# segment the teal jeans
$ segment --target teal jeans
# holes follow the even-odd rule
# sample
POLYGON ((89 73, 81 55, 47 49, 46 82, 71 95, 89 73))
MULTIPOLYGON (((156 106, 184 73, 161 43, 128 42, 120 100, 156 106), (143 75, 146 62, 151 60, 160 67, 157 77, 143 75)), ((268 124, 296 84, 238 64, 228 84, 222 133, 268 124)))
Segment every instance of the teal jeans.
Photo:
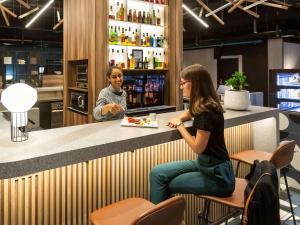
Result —
POLYGON ((178 161, 159 165, 153 168, 150 173, 150 198, 153 203, 156 204, 169 198, 173 194, 177 193, 188 194, 200 194, 216 196, 230 196, 234 190, 235 186, 235 179, 231 161, 229 160, 221 161, 213 157, 206 155, 200 155, 197 160, 178 161))

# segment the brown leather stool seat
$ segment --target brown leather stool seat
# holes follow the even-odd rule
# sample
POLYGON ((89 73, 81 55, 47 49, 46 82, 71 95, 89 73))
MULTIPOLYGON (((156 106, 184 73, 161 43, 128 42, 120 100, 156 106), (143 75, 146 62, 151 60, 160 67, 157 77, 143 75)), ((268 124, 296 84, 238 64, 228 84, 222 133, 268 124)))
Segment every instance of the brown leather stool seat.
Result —
MULTIPOLYGON (((231 196, 227 197, 220 197, 204 195, 196 195, 196 196, 205 200, 204 207, 204 209, 201 215, 202 219, 199 224, 208 224, 209 213, 210 203, 211 201, 219 203, 229 207, 232 208, 238 209, 239 213, 243 210, 244 206, 244 192, 247 185, 247 180, 245 179, 240 178, 236 178, 235 189, 231 196)), ((237 211, 232 212, 234 213, 230 213, 224 217, 212 223, 213 224, 219 224, 227 220, 237 213, 237 211)))
POLYGON ((181 196, 176 196, 156 205, 147 200, 140 198, 131 198, 114 203, 103 208, 97 210, 91 213, 91 220, 92 224, 97 225, 149 225, 153 224, 158 225, 180 225, 183 218, 183 214, 185 206, 185 200, 181 196))

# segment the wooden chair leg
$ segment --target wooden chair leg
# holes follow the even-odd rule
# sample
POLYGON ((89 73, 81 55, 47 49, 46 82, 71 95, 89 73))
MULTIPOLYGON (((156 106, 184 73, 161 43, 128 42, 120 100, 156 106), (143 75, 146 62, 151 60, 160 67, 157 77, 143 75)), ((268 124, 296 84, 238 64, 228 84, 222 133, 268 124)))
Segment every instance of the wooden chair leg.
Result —
POLYGON ((238 160, 236 169, 235 173, 235 177, 238 177, 238 172, 240 164, 240 160, 239 162, 238 160))
POLYGON ((289 187, 287 181, 285 168, 283 168, 282 171, 285 182, 287 193, 290 206, 290 210, 293 218, 294 225, 298 225, 296 223, 296 221, 293 208, 290 194, 289 187))

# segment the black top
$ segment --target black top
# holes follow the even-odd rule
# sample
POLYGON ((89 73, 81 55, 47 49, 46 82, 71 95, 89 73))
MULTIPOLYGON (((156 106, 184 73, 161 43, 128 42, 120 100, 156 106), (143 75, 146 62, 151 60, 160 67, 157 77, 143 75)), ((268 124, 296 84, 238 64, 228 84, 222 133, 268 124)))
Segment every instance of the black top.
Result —
POLYGON ((218 112, 214 111, 209 111, 211 112, 203 112, 194 116, 193 127, 195 132, 198 130, 210 131, 210 135, 208 143, 206 147, 206 148, 202 154, 210 155, 219 159, 224 160, 229 160, 229 157, 228 152, 226 148, 224 137, 224 120, 223 113, 218 112))

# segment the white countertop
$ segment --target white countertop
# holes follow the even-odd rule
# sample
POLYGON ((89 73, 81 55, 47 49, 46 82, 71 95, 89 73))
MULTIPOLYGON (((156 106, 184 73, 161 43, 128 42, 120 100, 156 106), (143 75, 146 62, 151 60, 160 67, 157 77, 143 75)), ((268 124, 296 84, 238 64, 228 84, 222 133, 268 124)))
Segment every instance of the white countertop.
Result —
MULTIPOLYGON (((81 162, 123 152, 134 150, 140 148, 176 140, 181 138, 179 132, 175 129, 170 128, 166 125, 168 120, 173 117, 178 116, 181 111, 168 113, 158 114, 157 119, 159 123, 159 128, 146 128, 120 127, 120 120, 90 124, 68 127, 46 130, 31 132, 29 134, 29 140, 18 143, 10 142, 10 129, 9 122, 4 119, 2 115, 0 117, 0 179, 4 178, 20 176, 36 172, 81 162)), ((248 123, 272 117, 278 117, 278 110, 273 108, 259 107, 251 106, 248 111, 235 111, 227 110, 224 115, 226 128, 246 123, 248 123)), ((190 129, 193 122, 189 121, 184 124, 190 129)))

